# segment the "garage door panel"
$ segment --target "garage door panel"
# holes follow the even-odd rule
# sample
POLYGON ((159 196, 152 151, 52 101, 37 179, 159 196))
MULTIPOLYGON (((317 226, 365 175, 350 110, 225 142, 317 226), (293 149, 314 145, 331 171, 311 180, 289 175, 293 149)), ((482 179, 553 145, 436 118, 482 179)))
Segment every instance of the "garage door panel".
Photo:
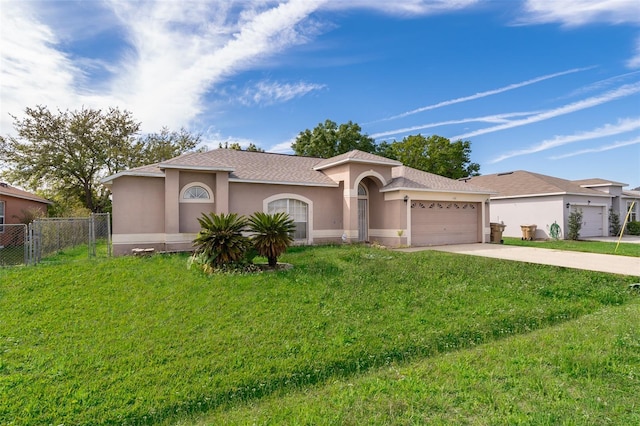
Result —
POLYGON ((411 204, 412 245, 430 245, 453 244, 472 243, 478 241, 478 226, 480 211, 479 203, 449 203, 425 201, 416 201, 411 204))

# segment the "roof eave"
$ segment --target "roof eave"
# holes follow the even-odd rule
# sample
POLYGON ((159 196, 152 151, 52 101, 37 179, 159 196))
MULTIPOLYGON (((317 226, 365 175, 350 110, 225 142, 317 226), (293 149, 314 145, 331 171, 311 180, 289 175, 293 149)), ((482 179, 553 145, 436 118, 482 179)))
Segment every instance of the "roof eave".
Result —
POLYGON ((339 183, 324 183, 318 182, 314 183, 306 182, 295 182, 275 181, 259 180, 255 180, 235 178, 229 178, 229 183, 240 183, 261 184, 284 185, 303 186, 326 187, 339 187, 339 183))
POLYGON ((492 199, 511 199, 518 198, 535 197, 558 196, 562 196, 569 195, 574 196, 597 197, 608 198, 612 198, 613 196, 605 193, 599 194, 587 194, 583 193, 563 192, 556 192, 554 193, 548 193, 526 194, 521 194, 505 196, 492 197, 492 199))
POLYGON ((445 192, 447 193, 470 194, 476 194, 487 195, 496 194, 496 192, 487 191, 461 190, 442 189, 424 188, 400 187, 395 188, 384 188, 379 191, 382 192, 405 191, 423 192, 434 193, 441 193, 445 192))
POLYGON ((124 176, 147 177, 157 177, 161 178, 165 177, 164 173, 143 172, 139 172, 123 171, 124 172, 119 172, 113 175, 108 176, 100 180, 100 182, 106 185, 112 184, 113 180, 124 176))
POLYGON ((216 172, 220 171, 225 172, 232 172, 236 170, 232 167, 218 166, 199 166, 172 164, 165 164, 161 163, 157 165, 161 169, 173 169, 186 170, 205 171, 216 172))

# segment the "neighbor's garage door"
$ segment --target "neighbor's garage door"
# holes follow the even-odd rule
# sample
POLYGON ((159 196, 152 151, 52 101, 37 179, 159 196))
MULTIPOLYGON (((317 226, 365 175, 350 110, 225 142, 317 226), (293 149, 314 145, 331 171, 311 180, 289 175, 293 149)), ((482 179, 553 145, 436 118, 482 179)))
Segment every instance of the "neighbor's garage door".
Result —
POLYGON ((459 244, 480 242, 478 230, 481 214, 481 208, 479 203, 459 203, 424 201, 413 201, 411 205, 411 245, 416 246, 441 245, 448 244, 459 244))
POLYGON ((582 226, 579 234, 580 238, 603 236, 603 229, 604 207, 600 206, 579 206, 583 214, 582 226))

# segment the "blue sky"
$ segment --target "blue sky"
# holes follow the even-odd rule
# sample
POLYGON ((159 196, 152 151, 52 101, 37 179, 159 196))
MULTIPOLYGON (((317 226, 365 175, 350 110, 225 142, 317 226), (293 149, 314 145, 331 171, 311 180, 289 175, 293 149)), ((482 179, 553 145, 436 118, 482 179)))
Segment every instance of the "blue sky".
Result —
POLYGON ((0 135, 13 133, 11 114, 20 117, 26 107, 41 104, 53 109, 105 108, 114 106, 131 111, 146 133, 183 127, 201 135, 210 148, 224 142, 254 143, 267 151, 288 152, 298 133, 328 119, 341 123, 352 120, 377 141, 399 139, 411 134, 436 135, 471 141, 472 161, 479 163, 483 174, 522 169, 568 179, 601 177, 640 187, 640 2, 633 0, 476 0, 212 1, 26 1, 0 0, 0 135))

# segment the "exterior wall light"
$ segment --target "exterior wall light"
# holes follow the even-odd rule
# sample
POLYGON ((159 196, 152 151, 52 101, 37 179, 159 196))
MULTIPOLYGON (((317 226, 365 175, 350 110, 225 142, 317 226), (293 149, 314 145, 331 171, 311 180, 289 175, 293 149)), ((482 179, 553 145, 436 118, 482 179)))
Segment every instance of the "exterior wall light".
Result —
POLYGON ((570 203, 566 203, 566 208, 569 209, 570 207, 570 203))
POLYGON ((408 197, 409 196, 405 195, 403 200, 405 204, 408 202, 408 197))

